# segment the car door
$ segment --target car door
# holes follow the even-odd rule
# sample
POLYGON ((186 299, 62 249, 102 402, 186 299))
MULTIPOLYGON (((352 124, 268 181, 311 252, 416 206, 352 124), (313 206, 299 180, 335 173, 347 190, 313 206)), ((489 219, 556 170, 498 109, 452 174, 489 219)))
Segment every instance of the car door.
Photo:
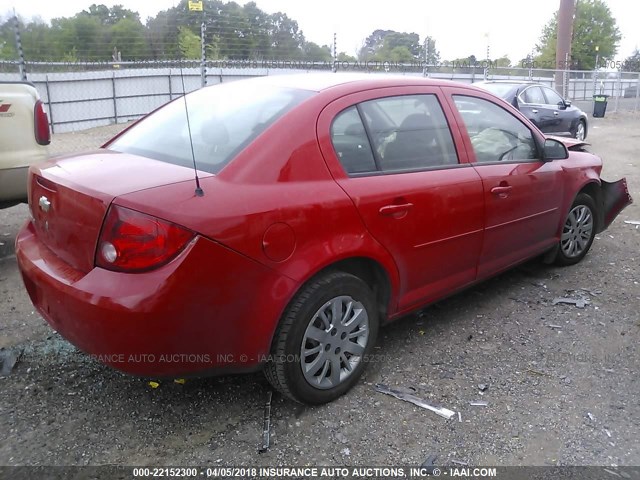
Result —
POLYGON ((571 130, 572 122, 575 117, 575 109, 567 108, 564 99, 553 89, 546 87, 542 87, 545 96, 547 100, 548 107, 552 112, 556 120, 553 132, 556 133, 569 133, 571 130))
POLYGON ((537 133, 518 117, 517 112, 510 112, 504 107, 495 103, 490 96, 483 94, 447 87, 446 91, 462 131, 475 132, 465 138, 469 158, 482 179, 485 199, 484 239, 478 269, 478 277, 485 277, 501 271, 554 245, 555 237, 561 214, 560 207, 563 197, 563 172, 559 162, 542 162, 540 149, 541 139, 536 140, 537 133), (482 125, 468 128, 469 118, 461 113, 469 109, 471 103, 483 119, 482 125))
POLYGON ((537 85, 533 85, 525 88, 518 96, 518 100, 519 110, 543 132, 553 132, 558 119, 553 115, 553 109, 550 108, 544 95, 541 87, 537 85))
POLYGON ((462 141, 458 128, 451 130, 438 96, 441 91, 436 87, 399 87, 391 89, 377 89, 342 97, 324 108, 318 122, 318 137, 323 155, 336 181, 352 200, 372 236, 390 252, 396 263, 400 279, 397 310, 403 311, 438 298, 475 280, 477 263, 481 247, 483 223, 483 191, 480 176, 466 161, 465 150, 457 151, 462 141))

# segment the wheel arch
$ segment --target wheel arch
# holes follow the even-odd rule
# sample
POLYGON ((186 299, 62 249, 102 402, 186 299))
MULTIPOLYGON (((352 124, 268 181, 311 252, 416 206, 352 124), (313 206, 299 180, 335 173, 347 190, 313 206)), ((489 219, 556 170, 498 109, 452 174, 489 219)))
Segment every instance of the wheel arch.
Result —
POLYGON ((589 195, 594 201, 596 208, 596 232, 599 233, 602 231, 604 224, 604 218, 603 197, 600 183, 595 181, 591 181, 586 184, 578 191, 576 195, 572 201, 572 204, 575 200, 576 197, 582 193, 589 195))
MULTIPOLYGON (((340 271, 354 275, 372 287, 378 309, 380 323, 384 324, 389 314, 393 310, 394 300, 397 296, 399 278, 396 270, 389 272, 389 268, 384 266, 382 262, 369 256, 361 255, 354 255, 341 258, 326 264, 321 265, 312 273, 306 277, 300 282, 282 311, 286 311, 289 305, 293 302, 304 286, 318 277, 330 272, 340 271)), ((269 344, 273 345, 275 335, 282 318, 279 318, 275 325, 269 344)))

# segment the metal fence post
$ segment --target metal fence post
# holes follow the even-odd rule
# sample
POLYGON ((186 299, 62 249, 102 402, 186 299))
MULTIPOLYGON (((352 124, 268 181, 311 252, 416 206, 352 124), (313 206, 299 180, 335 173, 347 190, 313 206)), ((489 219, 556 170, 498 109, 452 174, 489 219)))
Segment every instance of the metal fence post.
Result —
POLYGON ((207 85, 206 54, 206 46, 205 39, 206 27, 205 14, 203 9, 203 19, 201 25, 201 86, 204 87, 207 85))
POLYGON ((617 112, 619 104, 619 98, 621 94, 622 88, 622 74, 621 70, 618 71, 617 88, 617 93, 614 88, 614 93, 616 93, 615 97, 614 110, 614 112, 617 112))
POLYGON ((27 81, 27 73, 25 60, 22 45, 18 18, 14 10, 14 22, 15 34, 16 46, 19 58, 19 70, 20 76, 22 81, 27 81))
POLYGON ((170 101, 173 100, 172 83, 172 79, 171 68, 169 68, 168 81, 168 90, 170 98, 170 101))
POLYGON ((636 112, 638 111, 638 102, 640 99, 640 73, 638 73, 638 79, 636 82, 636 103, 634 107, 633 106, 633 111, 636 112))
POLYGON ((118 123, 117 104, 115 77, 115 71, 114 73, 113 71, 111 80, 112 80, 113 103, 114 117, 114 123, 116 124, 118 123))

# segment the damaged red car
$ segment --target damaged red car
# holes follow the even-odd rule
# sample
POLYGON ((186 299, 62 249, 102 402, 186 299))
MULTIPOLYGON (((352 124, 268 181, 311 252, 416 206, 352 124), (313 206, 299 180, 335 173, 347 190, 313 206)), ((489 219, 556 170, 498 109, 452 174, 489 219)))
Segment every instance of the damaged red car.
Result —
POLYGON ((264 77, 203 88, 159 108, 95 151, 55 159, 31 168, 29 182, 30 217, 16 240, 17 259, 31 300, 50 325, 77 347, 117 369, 142 376, 180 376, 263 370, 274 387, 293 400, 313 404, 331 401, 351 388, 365 368, 380 326, 538 255, 563 266, 575 264, 586 255, 597 233, 605 229, 631 200, 624 179, 610 184, 599 178, 603 162, 579 141, 546 137, 511 105, 473 86, 420 78, 321 74, 264 77))

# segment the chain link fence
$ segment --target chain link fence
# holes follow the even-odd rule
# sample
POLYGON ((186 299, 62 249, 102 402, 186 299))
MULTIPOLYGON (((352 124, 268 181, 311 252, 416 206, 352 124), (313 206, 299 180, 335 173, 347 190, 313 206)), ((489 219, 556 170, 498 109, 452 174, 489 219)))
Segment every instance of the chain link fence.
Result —
MULTIPOLYGON (((476 65, 428 65, 423 62, 404 63, 390 62, 319 62, 299 60, 232 60, 208 61, 204 70, 199 61, 162 60, 139 62, 28 62, 24 65, 29 81, 35 85, 46 106, 54 135, 73 132, 110 125, 123 125, 144 115, 167 102, 202 86, 204 77, 207 86, 251 77, 306 72, 357 72, 375 74, 393 73, 411 76, 425 76, 467 83, 473 83, 484 80, 504 80, 533 81, 553 87, 589 114, 593 108, 593 95, 609 95, 609 112, 640 112, 640 73, 533 69, 496 66, 490 62, 481 62, 476 65), (555 85, 559 77, 562 84, 555 85)), ((19 61, 0 61, 0 81, 20 80, 19 61)))

